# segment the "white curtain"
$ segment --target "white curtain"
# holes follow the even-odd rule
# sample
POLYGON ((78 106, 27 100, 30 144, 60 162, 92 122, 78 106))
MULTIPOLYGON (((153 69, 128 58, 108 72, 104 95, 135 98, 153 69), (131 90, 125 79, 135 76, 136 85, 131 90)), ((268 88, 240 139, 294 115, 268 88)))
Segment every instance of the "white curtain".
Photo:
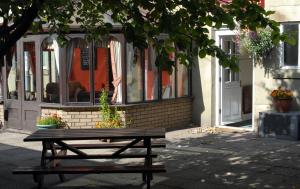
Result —
POLYGON ((53 44, 55 57, 55 61, 56 67, 58 74, 60 74, 59 65, 59 47, 57 42, 54 38, 53 40, 53 44))
POLYGON ((119 41, 112 39, 110 42, 111 63, 112 69, 113 80, 112 82, 114 87, 114 91, 112 99, 112 103, 121 103, 122 101, 122 88, 121 79, 122 75, 121 58, 121 44, 119 41))

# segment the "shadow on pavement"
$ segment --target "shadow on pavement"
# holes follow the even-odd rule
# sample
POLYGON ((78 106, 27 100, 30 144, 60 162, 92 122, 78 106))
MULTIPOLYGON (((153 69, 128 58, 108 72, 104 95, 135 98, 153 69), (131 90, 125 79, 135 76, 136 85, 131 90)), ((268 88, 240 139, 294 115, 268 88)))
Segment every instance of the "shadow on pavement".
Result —
MULTIPOLYGON (((300 143, 293 141, 286 141, 267 138, 259 138, 252 134, 253 133, 230 133, 208 134, 198 133, 167 138, 167 148, 157 150, 160 155, 157 161, 165 162, 167 169, 167 173, 159 174, 154 174, 154 178, 151 189, 194 189, 255 188, 284 188, 293 189, 300 188, 300 143)), ((47 175, 45 179, 45 188, 52 189, 115 189, 123 188, 128 189, 136 189, 145 188, 142 184, 141 174, 91 174, 87 175, 67 175, 67 182, 61 183, 56 175, 47 175)), ((17 188, 24 189, 34 188, 35 184, 30 175, 12 175, 11 170, 18 165, 39 165, 40 151, 12 146, 0 143, 0 149, 5 149, 0 151, 0 189, 13 189, 17 188)), ((95 164, 95 161, 88 161, 76 160, 82 164, 95 164)), ((75 163, 71 161, 67 163, 75 163)))

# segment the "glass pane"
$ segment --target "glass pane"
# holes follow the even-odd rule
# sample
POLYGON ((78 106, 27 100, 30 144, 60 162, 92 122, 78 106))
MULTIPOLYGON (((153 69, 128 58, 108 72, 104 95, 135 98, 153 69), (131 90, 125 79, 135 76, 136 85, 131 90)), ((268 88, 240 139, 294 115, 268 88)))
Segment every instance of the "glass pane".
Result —
POLYGON ((236 72, 231 71, 231 81, 239 81, 239 74, 240 73, 236 72))
POLYGON ((36 60, 35 43, 33 42, 24 42, 23 46, 24 52, 23 51, 24 61, 24 99, 27 101, 36 101, 36 60))
POLYGON ((188 82, 189 81, 188 76, 189 78, 188 70, 186 66, 182 64, 177 60, 177 91, 178 97, 188 96, 189 91, 188 88, 189 87, 188 82))
MULTIPOLYGON (((174 98, 175 96, 175 70, 173 66, 172 71, 172 73, 167 72, 169 71, 163 70, 162 73, 162 97, 163 99, 174 98)), ((168 57, 172 60, 176 59, 175 58, 175 54, 173 53, 168 57)))
POLYGON ((145 100, 157 100, 158 98, 158 70, 155 64, 155 53, 154 49, 150 48, 145 50, 145 91, 145 100))
POLYGON ((142 54, 141 50, 137 49, 138 48, 133 48, 132 44, 127 44, 127 101, 130 102, 139 102, 143 100, 143 83, 142 75, 142 54))
POLYGON ((109 65, 109 55, 108 42, 106 41, 99 41, 95 43, 95 51, 96 61, 94 67, 94 81, 95 99, 95 103, 99 103, 99 100, 101 93, 102 90, 108 91, 108 98, 111 99, 113 94, 114 90, 112 83, 111 68, 109 65))
POLYGON ((230 81, 231 77, 230 79, 231 71, 229 68, 224 68, 224 81, 226 82, 230 82, 231 80, 230 81))
POLYGON ((59 77, 59 49, 58 45, 56 41, 49 37, 43 41, 41 46, 42 64, 42 76, 43 81, 42 86, 43 93, 42 100, 43 102, 54 103, 58 103, 60 102, 60 98, 59 77))
POLYGON ((88 45, 83 39, 79 38, 73 38, 69 43, 67 49, 67 61, 68 95, 68 100, 71 102, 89 102, 90 100, 90 64, 89 49, 88 45))
POLYGON ((7 98, 10 99, 18 99, 18 82, 20 78, 20 72, 19 67, 17 61, 17 56, 16 45, 14 45, 11 50, 8 57, 6 58, 11 62, 7 64, 7 71, 6 69, 7 75, 7 98))
POLYGON ((293 46, 286 43, 284 43, 284 65, 287 66, 298 66, 298 43, 299 39, 298 38, 299 29, 298 28, 298 24, 286 24, 288 25, 283 25, 283 32, 286 32, 290 34, 296 40, 296 44, 293 46))

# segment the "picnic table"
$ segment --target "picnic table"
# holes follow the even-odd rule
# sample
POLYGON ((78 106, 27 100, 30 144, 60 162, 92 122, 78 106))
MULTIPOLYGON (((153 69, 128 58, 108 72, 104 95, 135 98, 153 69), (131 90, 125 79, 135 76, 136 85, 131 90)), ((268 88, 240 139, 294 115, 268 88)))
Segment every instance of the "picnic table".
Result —
POLYGON ((150 183, 153 178, 153 173, 165 172, 166 170, 163 164, 153 164, 153 158, 157 157, 157 155, 152 153, 152 148, 161 148, 165 147, 165 143, 155 139, 165 139, 165 129, 161 128, 151 129, 121 128, 119 129, 51 129, 39 130, 33 133, 24 139, 25 142, 42 141, 42 146, 41 161, 39 166, 24 166, 18 167, 13 170, 13 174, 32 174, 35 182, 38 182, 38 188, 43 188, 44 175, 51 174, 58 174, 61 181, 63 182, 65 178, 64 174, 77 174, 100 173, 142 173, 143 180, 147 185, 147 189, 150 189, 150 183), (121 159, 124 158, 143 158, 143 163, 139 165, 133 164, 120 165, 116 164, 109 165, 105 162, 104 166, 101 162, 95 166, 80 165, 80 161, 73 166, 63 166, 61 160, 72 159, 104 159, 108 160, 121 159), (90 154, 83 150, 85 149, 114 149, 111 154, 104 153, 90 154), (116 143, 100 143, 98 139, 126 140, 126 142, 116 143), (94 143, 81 143, 85 140, 94 140, 94 143), (132 152, 132 148, 145 149, 132 152), (67 154, 68 150, 73 154, 67 154), (79 143, 75 144, 74 141, 79 143), (72 141, 73 143, 67 142, 72 141))

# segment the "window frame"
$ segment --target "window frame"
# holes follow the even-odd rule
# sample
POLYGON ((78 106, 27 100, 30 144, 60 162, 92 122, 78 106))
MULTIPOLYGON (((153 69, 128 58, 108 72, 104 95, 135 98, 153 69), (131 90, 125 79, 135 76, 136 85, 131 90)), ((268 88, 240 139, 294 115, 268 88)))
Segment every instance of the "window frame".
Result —
POLYGON ((280 68, 283 69, 300 69, 300 22, 283 22, 281 23, 280 24, 280 32, 283 33, 283 26, 286 25, 291 25, 295 24, 298 25, 298 59, 297 66, 293 66, 285 65, 284 62, 284 44, 285 42, 280 41, 280 68))
MULTIPOLYGON (((39 47, 40 45, 39 51, 40 49, 40 65, 41 63, 40 70, 40 82, 41 91, 40 95, 41 103, 45 104, 49 104, 53 105, 58 104, 63 104, 62 101, 62 93, 63 87, 61 83, 62 81, 63 76, 62 73, 63 73, 62 68, 61 56, 61 52, 62 48, 60 47, 59 46, 58 57, 59 55, 58 60, 60 61, 58 64, 58 69, 59 69, 58 73, 59 81, 58 79, 59 89, 59 102, 45 102, 44 99, 44 94, 43 96, 44 88, 43 84, 44 82, 44 77, 43 77, 45 66, 44 68, 43 62, 43 58, 42 45, 44 41, 48 38, 52 38, 52 40, 57 42, 57 35, 41 35, 40 42, 39 47)), ((51 64, 49 64, 49 81, 52 82, 51 79, 51 73, 52 71, 50 67, 51 64)), ((47 57, 50 58, 52 57, 47 57)))
MULTIPOLYGON (((74 102, 70 101, 69 96, 69 89, 68 82, 69 80, 67 71, 68 69, 68 59, 66 58, 65 63, 65 69, 63 70, 64 74, 64 75, 61 76, 65 78, 63 85, 65 91, 64 95, 66 105, 89 105, 94 105, 93 100, 94 95, 93 92, 93 88, 92 84, 94 84, 94 82, 92 79, 92 74, 93 62, 94 58, 90 55, 92 55, 92 42, 86 42, 89 48, 89 57, 91 57, 89 60, 89 74, 90 90, 91 88, 89 95, 90 98, 89 101, 81 102, 74 102)), ((71 38, 67 41, 69 42, 74 39, 75 39, 79 38, 85 40, 85 34, 83 33, 79 34, 75 34, 68 36, 71 38)), ((68 45, 67 44, 65 50, 65 54, 67 58, 68 45)))

